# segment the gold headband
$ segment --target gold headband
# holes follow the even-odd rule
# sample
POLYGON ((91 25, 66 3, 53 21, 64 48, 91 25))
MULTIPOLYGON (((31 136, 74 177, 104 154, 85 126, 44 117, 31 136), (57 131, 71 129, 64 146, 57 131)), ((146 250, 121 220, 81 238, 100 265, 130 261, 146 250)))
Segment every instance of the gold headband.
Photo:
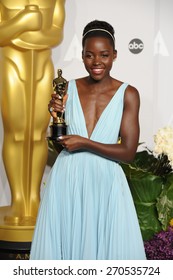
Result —
POLYGON ((108 33, 112 38, 114 42, 115 40, 115 39, 112 34, 108 31, 104 29, 98 29, 100 28, 96 29, 92 29, 86 32, 83 36, 83 38, 89 33, 95 31, 102 31, 108 33))

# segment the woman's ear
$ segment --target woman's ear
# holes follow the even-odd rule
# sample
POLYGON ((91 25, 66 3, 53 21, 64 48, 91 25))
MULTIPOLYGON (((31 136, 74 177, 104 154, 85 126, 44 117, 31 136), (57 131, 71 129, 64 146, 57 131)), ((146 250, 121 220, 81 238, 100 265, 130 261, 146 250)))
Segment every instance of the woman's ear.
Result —
POLYGON ((113 59, 114 60, 116 60, 117 56, 117 50, 114 50, 113 59))
POLYGON ((84 58, 84 52, 82 50, 82 61, 84 58))

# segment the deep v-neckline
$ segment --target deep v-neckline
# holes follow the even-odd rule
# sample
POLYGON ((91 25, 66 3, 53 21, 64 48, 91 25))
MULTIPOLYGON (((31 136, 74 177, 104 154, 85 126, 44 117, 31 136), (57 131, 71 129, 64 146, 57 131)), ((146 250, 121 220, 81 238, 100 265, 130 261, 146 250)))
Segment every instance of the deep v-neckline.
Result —
POLYGON ((108 109, 115 98, 116 98, 117 94, 122 86, 125 84, 123 83, 121 84, 115 92, 114 94, 106 106, 103 110, 94 127, 90 135, 89 135, 86 123, 86 121, 84 113, 81 102, 79 96, 77 85, 75 80, 74 79, 76 90, 76 95, 79 106, 81 112, 81 116, 82 116, 85 129, 87 137, 89 138, 87 139, 91 139, 92 136, 99 124, 103 117, 103 116, 108 109))

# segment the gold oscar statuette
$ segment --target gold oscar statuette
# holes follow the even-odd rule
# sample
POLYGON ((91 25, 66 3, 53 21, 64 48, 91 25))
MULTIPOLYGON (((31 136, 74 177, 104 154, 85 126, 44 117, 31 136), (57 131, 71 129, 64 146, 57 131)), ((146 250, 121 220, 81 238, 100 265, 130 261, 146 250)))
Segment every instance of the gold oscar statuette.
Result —
MULTIPOLYGON (((58 138, 59 137, 63 135, 66 135, 67 127, 64 117, 64 112, 60 113, 61 112, 57 112, 57 118, 53 118, 53 123, 49 126, 50 132, 50 136, 48 136, 48 140, 57 141, 59 141, 58 138)), ((58 69, 57 74, 58 72, 58 77, 53 80, 53 88, 56 93, 56 95, 57 93, 62 101, 63 104, 63 99, 66 89, 67 84, 67 80, 62 77, 62 70, 60 69, 58 69)))

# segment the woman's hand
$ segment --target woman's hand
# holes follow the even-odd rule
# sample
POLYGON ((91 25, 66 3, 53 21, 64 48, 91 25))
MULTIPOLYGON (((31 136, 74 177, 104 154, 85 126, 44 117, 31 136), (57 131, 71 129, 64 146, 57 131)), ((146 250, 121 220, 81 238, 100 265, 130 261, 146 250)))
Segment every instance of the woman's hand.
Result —
POLYGON ((67 151, 71 152, 79 150, 86 149, 87 145, 88 144, 90 140, 86 138, 82 137, 78 135, 66 135, 64 136, 60 136, 59 139, 59 144, 61 144, 67 151))
POLYGON ((49 103, 48 105, 48 109, 52 117, 56 119, 57 115, 57 112, 63 113, 65 110, 65 106, 68 96, 68 94, 66 94, 63 98, 59 95, 55 93, 54 92, 51 96, 52 98, 49 103))

